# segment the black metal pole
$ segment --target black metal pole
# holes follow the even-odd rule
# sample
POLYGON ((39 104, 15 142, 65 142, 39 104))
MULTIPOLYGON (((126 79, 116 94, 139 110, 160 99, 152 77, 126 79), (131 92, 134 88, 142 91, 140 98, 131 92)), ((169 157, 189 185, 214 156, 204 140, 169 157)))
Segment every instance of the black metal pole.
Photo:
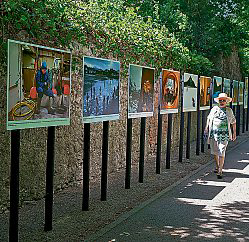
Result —
POLYGON ((157 147, 156 164, 156 174, 160 174, 161 166, 161 154, 162 138, 162 115, 160 113, 160 108, 158 111, 158 125, 157 142, 157 147))
POLYGON ((236 113, 237 119, 236 132, 237 134, 235 135, 239 136, 240 134, 240 120, 241 122, 240 117, 240 106, 238 103, 236 113))
POLYGON ((205 144, 204 143, 204 137, 205 123, 205 112, 206 114, 205 110, 202 110, 201 114, 202 112, 202 121, 201 136, 201 152, 204 153, 205 144))
POLYGON ((103 135, 102 152, 102 163, 101 180, 101 201, 106 201, 107 199, 107 186, 108 168, 108 145, 109 127, 109 121, 104 121, 103 124, 103 135))
POLYGON ((187 127, 187 139, 186 143, 187 141, 186 148, 186 159, 190 159, 190 143, 191 127, 191 112, 188 112, 188 116, 187 127))
POLYGON ((90 163, 90 123, 85 123, 84 126, 84 145, 83 164, 83 193, 82 210, 84 211, 88 211, 89 209, 89 196, 90 192, 89 183, 90 163))
POLYGON ((170 113, 168 115, 168 123, 167 138, 167 143, 166 158, 166 169, 170 169, 170 162, 171 146, 171 142, 172 126, 172 115, 174 114, 170 113))
POLYGON ((141 122, 140 139, 140 150, 139 167, 139 183, 143 183, 144 175, 144 162, 145 146, 145 134, 146 122, 146 118, 144 117, 141 118, 141 122))
POLYGON ((247 88, 247 105, 246 120, 246 131, 248 131, 249 123, 249 91, 247 88))
POLYGON ((177 161, 182 162, 183 156, 183 146, 184 130, 184 120, 183 103, 183 99, 184 85, 184 81, 183 76, 180 85, 181 83, 181 91, 180 96, 181 94, 181 99, 180 116, 180 129, 179 146, 179 160, 177 161))
POLYGON ((19 215, 19 169, 20 147, 20 130, 15 130, 11 131, 11 156, 10 177, 10 203, 9 224, 9 241, 18 241, 19 239, 18 229, 19 215))
POLYGON ((242 133, 245 133, 245 110, 244 105, 243 103, 242 110, 242 133))
POLYGON ((131 175, 131 161, 132 143, 132 119, 127 119, 127 135, 126 152, 126 165, 125 182, 125 189, 130 189, 131 175))
MULTIPOLYGON (((233 98, 233 82, 234 81, 230 80, 230 97, 233 98)), ((232 105, 233 101, 231 101, 230 104, 230 108, 233 109, 233 103, 232 105)))
POLYGON ((245 94, 245 86, 244 84, 243 92, 243 96, 242 111, 242 133, 245 133, 245 108, 244 103, 245 105, 245 98, 244 100, 245 94))
POLYGON ((52 229, 53 208, 53 198, 54 188, 53 190, 54 183, 53 185, 54 177, 54 160, 55 134, 55 128, 53 125, 52 127, 48 127, 47 147, 47 157, 46 176, 46 186, 45 205, 45 220, 44 231, 51 231, 52 229))
POLYGON ((196 155, 200 155, 200 78, 198 75, 198 81, 197 96, 197 131, 196 135, 197 133, 196 142, 196 155))
MULTIPOLYGON (((249 123, 249 109, 247 106, 246 111, 246 131, 248 131, 249 123)), ((248 94, 248 96, 249 96, 249 95, 248 94)))

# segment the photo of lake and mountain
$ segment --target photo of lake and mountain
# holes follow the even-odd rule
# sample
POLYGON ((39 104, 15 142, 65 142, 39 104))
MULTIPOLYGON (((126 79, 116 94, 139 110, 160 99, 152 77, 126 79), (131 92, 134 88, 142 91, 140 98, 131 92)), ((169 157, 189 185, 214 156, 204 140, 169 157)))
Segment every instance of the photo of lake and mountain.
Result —
POLYGON ((191 74, 187 73, 184 73, 184 83, 183 102, 183 112, 186 112, 197 111, 197 91, 198 79, 198 75, 191 74))
POLYGON ((84 123, 98 122, 102 121, 115 120, 119 119, 119 96, 120 66, 120 62, 111 60, 85 56, 83 59, 83 74, 84 72, 83 81, 83 119, 84 123))

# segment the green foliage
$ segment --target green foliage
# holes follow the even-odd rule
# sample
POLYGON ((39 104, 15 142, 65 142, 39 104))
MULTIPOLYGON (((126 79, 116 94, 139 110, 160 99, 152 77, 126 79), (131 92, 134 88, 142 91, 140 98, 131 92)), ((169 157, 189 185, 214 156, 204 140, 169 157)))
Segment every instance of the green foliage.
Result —
POLYGON ((73 26, 79 26, 88 36, 88 43, 90 47, 93 42, 95 51, 101 56, 110 56, 110 52, 114 58, 121 60, 124 67, 128 67, 128 63, 133 63, 153 66, 159 68, 172 68, 192 71, 198 73, 202 70, 206 73, 210 73, 212 63, 205 58, 199 55, 197 59, 206 64, 191 62, 192 59, 196 60, 197 54, 194 54, 179 41, 174 34, 169 32, 168 28, 154 20, 151 16, 147 16, 146 20, 138 15, 136 6, 128 6, 125 1, 109 0, 88 1, 87 3, 75 3, 77 8, 74 13, 73 26))
POLYGON ((214 72, 214 67, 211 61, 220 51, 228 55, 235 44, 241 51, 241 59, 247 63, 248 54, 243 52, 243 48, 248 48, 249 8, 246 0, 201 0, 197 1, 175 0, 87 0, 83 1, 55 0, 9 0, 4 2, 2 20, 5 38, 18 38, 17 33, 21 30, 26 30, 33 42, 58 47, 67 47, 72 45, 74 40, 90 48, 95 56, 113 58, 121 61, 126 71, 129 63, 148 65, 158 68, 171 68, 210 76, 214 72))
POLYGON ((4 7, 3 22, 4 26, 7 30, 5 34, 9 37, 10 33, 13 36, 21 30, 25 30, 33 40, 38 40, 42 43, 46 43, 50 41, 59 45, 65 45, 71 42, 73 30, 70 29, 70 25, 69 20, 67 14, 68 10, 71 6, 70 2, 59 0, 48 0, 44 1, 36 0, 22 0, 18 1, 14 0, 4 1, 3 9, 4 7))
POLYGON ((249 9, 248 0, 201 0, 197 1, 185 0, 155 0, 151 1, 147 0, 142 1, 128 0, 126 2, 128 6, 136 6, 138 9, 138 14, 146 20, 148 15, 153 17, 157 22, 164 25, 168 28, 170 33, 174 33, 177 39, 192 52, 195 52, 212 60, 220 53, 224 54, 228 56, 233 48, 235 46, 243 52, 243 48, 248 46, 249 34, 248 36, 249 26, 248 22, 249 16, 249 9))

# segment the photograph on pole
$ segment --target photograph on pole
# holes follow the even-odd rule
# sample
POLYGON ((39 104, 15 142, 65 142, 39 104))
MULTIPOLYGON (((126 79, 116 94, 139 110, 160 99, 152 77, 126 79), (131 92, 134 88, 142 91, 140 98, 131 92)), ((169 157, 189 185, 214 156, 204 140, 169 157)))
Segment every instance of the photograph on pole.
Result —
MULTIPOLYGON (((213 79, 212 97, 212 101, 213 105, 214 106, 218 105, 218 103, 213 99, 216 98, 218 97, 221 92, 222 94, 222 77, 220 77, 214 76, 213 79)), ((230 94, 229 95, 230 97, 230 94)))
POLYGON ((183 102, 183 112, 186 112, 197 111, 197 93, 198 79, 198 75, 191 74, 187 73, 184 73, 184 83, 183 102))
POLYGON ((128 100, 128 118, 132 118, 147 117, 153 116, 154 104, 154 95, 155 69, 153 68, 130 64, 129 67, 128 100))
POLYGON ((244 90, 244 82, 240 81, 239 84, 239 98, 238 96, 239 105, 243 105, 243 98, 244 92, 243 94, 244 90))
POLYGON ((247 108, 248 106, 248 77, 245 77, 245 84, 244 99, 244 108, 247 108))
POLYGON ((231 97, 230 96, 230 92, 231 86, 230 88, 231 82, 230 84, 230 79, 224 78, 223 87, 223 92, 227 94, 227 96, 231 97))
POLYGON ((172 113, 178 113, 179 96, 180 82, 180 72, 171 70, 162 69, 162 73, 161 86, 161 108, 160 112, 161 114, 172 113))
POLYGON ((209 77, 201 76, 200 79, 200 110, 206 110, 210 109, 210 90, 211 80, 213 80, 209 77))
POLYGON ((9 130, 44 127, 63 125, 70 125, 70 101, 71 79, 71 52, 23 42, 12 40, 8 40, 8 64, 7 87, 7 129, 9 130))
POLYGON ((232 105, 236 106, 238 104, 239 90, 239 82, 235 80, 233 80, 233 94, 232 99, 233 99, 232 101, 232 105))
POLYGON ((119 120, 119 102, 120 62, 106 59, 84 56, 83 59, 83 117, 83 122, 86 123, 98 122, 115 120, 119 120))

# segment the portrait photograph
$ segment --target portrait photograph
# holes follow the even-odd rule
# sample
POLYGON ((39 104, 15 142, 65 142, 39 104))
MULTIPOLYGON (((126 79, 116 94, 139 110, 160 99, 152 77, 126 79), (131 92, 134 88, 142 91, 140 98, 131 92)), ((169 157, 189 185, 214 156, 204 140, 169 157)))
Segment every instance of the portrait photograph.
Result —
POLYGON ((180 72, 178 71, 168 70, 164 69, 162 70, 161 89, 161 108, 160 112, 161 114, 168 113, 178 113, 179 96, 180 82, 180 72))

